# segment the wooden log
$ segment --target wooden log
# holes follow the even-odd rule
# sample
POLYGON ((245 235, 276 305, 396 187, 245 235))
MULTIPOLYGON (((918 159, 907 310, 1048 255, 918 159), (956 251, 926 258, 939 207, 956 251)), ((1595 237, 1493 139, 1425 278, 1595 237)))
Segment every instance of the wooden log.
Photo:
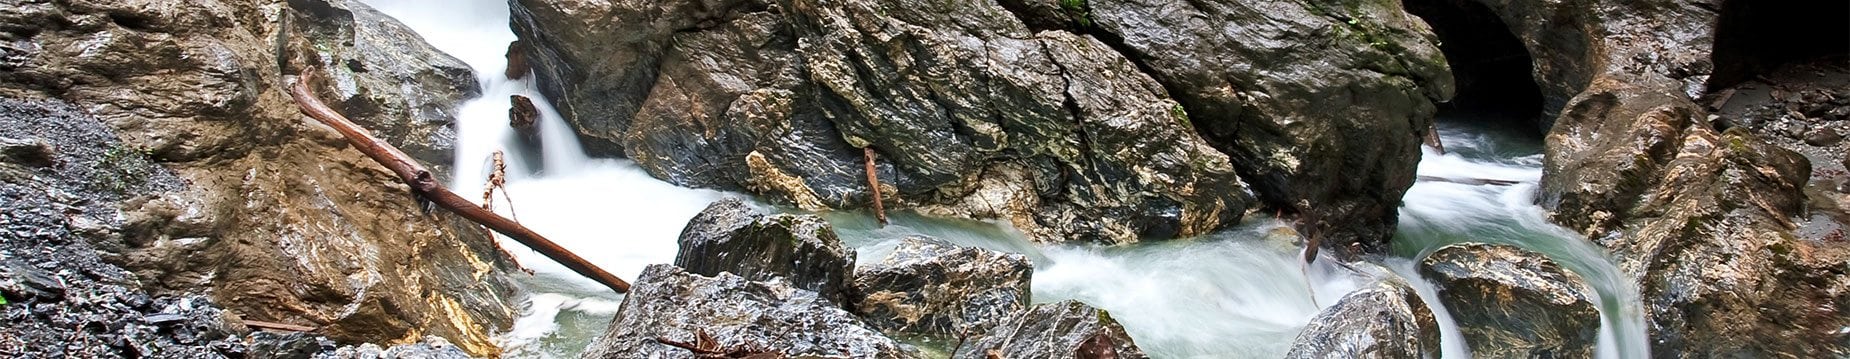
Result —
POLYGON ((872 197, 872 206, 877 219, 881 226, 888 224, 888 219, 884 212, 881 191, 876 172, 874 148, 870 147, 864 147, 865 169, 867 175, 869 187, 872 197))
POLYGON ((619 293, 626 293, 630 287, 628 283, 594 265, 535 232, 509 219, 479 207, 441 185, 430 171, 396 148, 374 137, 315 97, 308 84, 315 74, 311 71, 306 71, 290 86, 290 93, 304 113, 341 133, 356 149, 392 171, 417 195, 472 221, 494 230, 552 259, 577 273, 600 283, 619 293))
POLYGON ((311 332, 318 329, 313 327, 281 323, 261 321, 251 320, 243 320, 243 324, 249 327, 261 329, 300 332, 311 332))
POLYGON ((1429 126, 1424 137, 1426 145, 1433 147, 1441 156, 1447 153, 1437 130, 1437 125, 1429 126))

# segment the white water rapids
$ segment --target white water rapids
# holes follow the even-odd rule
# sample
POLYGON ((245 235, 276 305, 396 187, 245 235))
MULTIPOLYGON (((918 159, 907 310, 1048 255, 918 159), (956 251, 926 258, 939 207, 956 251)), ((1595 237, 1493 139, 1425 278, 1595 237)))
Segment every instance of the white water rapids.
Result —
MULTIPOLYGON (((958 243, 1026 254, 1036 262, 1032 286, 1036 303, 1073 298, 1110 311, 1144 350, 1158 358, 1266 358, 1283 356, 1300 330, 1320 311, 1364 283, 1362 278, 1327 267, 1328 259, 1306 272, 1300 270, 1297 247, 1279 238, 1284 224, 1269 218, 1258 218, 1206 237, 1119 247, 1031 244, 1005 225, 983 222, 932 219, 896 212, 892 225, 878 229, 867 216, 855 213, 824 213, 848 244, 859 249, 859 263, 875 263, 907 234, 925 234, 958 243)), ((652 178, 628 160, 587 158, 567 125, 536 90, 533 77, 513 81, 504 76, 506 45, 516 39, 508 26, 508 6, 505 0, 366 0, 370 5, 410 26, 433 45, 474 67, 484 94, 459 108, 454 189, 482 188, 490 152, 507 151, 510 164, 508 188, 519 221, 618 276, 633 279, 645 265, 674 261, 676 238, 687 220, 725 193, 677 187, 652 178), (540 164, 524 163, 528 150, 516 146, 508 121, 509 95, 529 96, 542 111, 540 164)), ((1413 261, 1445 244, 1469 241, 1515 244, 1545 253, 1586 277, 1600 292, 1603 317, 1601 357, 1642 357, 1646 346, 1636 292, 1624 284, 1602 250, 1547 222, 1533 202, 1534 181, 1540 177, 1538 145, 1505 150, 1488 131, 1452 126, 1441 131, 1454 155, 1427 154, 1418 171, 1424 175, 1454 174, 1526 181, 1523 185, 1502 187, 1420 182, 1407 194, 1395 254, 1385 265, 1414 283, 1432 303, 1432 287, 1416 277, 1413 261)), ((501 339, 509 357, 573 357, 605 328, 622 298, 517 244, 505 241, 502 245, 537 274, 522 280, 531 297, 523 317, 501 339)), ((1443 308, 1435 308, 1443 322, 1445 357, 1469 357, 1443 308)), ((916 343, 929 351, 943 343, 916 343)), ((506 202, 495 208, 508 215, 506 202)))

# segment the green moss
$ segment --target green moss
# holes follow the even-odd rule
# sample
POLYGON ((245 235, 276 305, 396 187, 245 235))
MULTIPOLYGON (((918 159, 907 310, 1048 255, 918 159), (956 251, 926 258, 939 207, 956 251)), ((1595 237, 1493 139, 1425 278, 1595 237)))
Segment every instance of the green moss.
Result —
POLYGON ((1089 9, 1089 5, 1086 0, 1058 0, 1061 8, 1081 28, 1091 27, 1093 22, 1089 9))
POLYGON ((151 156, 149 150, 129 147, 120 143, 105 151, 102 157, 97 163, 96 183, 105 190, 113 193, 124 194, 146 182, 152 174, 152 161, 148 160, 151 156))
POLYGON ((1192 129, 1193 127, 1192 122, 1185 108, 1181 104, 1177 103, 1171 108, 1171 115, 1185 128, 1192 129))

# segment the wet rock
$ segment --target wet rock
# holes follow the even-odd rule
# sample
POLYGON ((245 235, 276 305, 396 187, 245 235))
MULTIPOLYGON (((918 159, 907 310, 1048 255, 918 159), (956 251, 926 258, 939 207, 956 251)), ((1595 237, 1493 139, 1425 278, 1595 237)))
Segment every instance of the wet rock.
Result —
POLYGON ((1106 311, 1072 300, 1040 304, 994 328, 980 337, 971 339, 953 354, 953 358, 985 358, 993 354, 1005 358, 1147 358, 1120 326, 1106 311))
POLYGON ((480 95, 479 85, 472 70, 461 61, 430 46, 413 30, 360 2, 344 0, 293 0, 290 5, 302 15, 295 18, 298 41, 291 44, 296 49, 313 49, 307 60, 319 63, 328 79, 316 90, 330 106, 443 176, 454 159, 456 109, 462 102, 480 95))
POLYGON ((526 46, 524 42, 517 40, 510 43, 505 54, 507 65, 504 72, 504 76, 513 80, 519 80, 525 78, 532 69, 525 54, 531 51, 526 46))
POLYGON ((1027 308, 1031 294, 1030 283, 1032 264, 1025 256, 972 247, 961 247, 942 240, 926 237, 910 237, 901 240, 894 252, 878 262, 856 269, 854 286, 861 295, 857 306, 858 314, 872 326, 886 331, 956 338, 978 335, 1027 308))
POLYGON ((1195 127, 1217 149, 1225 153, 1266 206, 1299 214, 1309 235, 1319 238, 1325 247, 1340 248, 1339 255, 1382 251, 1394 227, 1400 198, 1414 180, 1422 136, 1437 111, 1433 103, 1453 97, 1452 77, 1434 36, 1423 21, 1404 12, 1398 1, 1286 2, 1082 1, 1080 26, 1126 56, 1166 88, 1185 109, 1195 127))
POLYGON ((1061 32, 1035 32, 998 4, 799 1, 727 1, 697 5, 692 2, 530 0, 517 2, 515 25, 520 36, 535 45, 531 56, 542 85, 595 152, 624 153, 655 176, 682 185, 744 190, 807 209, 864 207, 872 190, 890 191, 900 206, 927 206, 939 214, 1007 220, 1039 240, 1129 241, 1199 235, 1237 220, 1252 200, 1228 159, 1195 134, 1185 114, 1157 84, 1105 44, 1087 36, 1061 32), (863 146, 879 152, 878 174, 891 188, 867 189, 860 161, 863 146), (1014 198, 1010 206, 978 206, 993 197, 1014 198))
POLYGON ((1843 135, 1833 128, 1819 128, 1812 131, 1804 137, 1804 142, 1809 145, 1823 147, 1835 146, 1843 141, 1843 135))
POLYGON ((752 281, 726 272, 712 278, 694 274, 673 266, 654 265, 644 269, 605 333, 586 350, 584 358, 694 357, 688 350, 665 344, 663 340, 695 344, 701 335, 709 336, 716 350, 731 352, 774 352, 793 357, 809 356, 867 358, 912 358, 917 356, 863 323, 848 312, 810 291, 795 288, 782 281, 752 281))
POLYGON ((296 332, 282 333, 264 331, 252 332, 245 340, 249 345, 246 354, 248 358, 257 359, 314 359, 318 354, 331 353, 339 348, 333 341, 323 337, 307 333, 296 332))
POLYGON ((1591 357, 1598 338, 1600 316, 1591 291, 1580 277, 1539 254, 1506 245, 1464 244, 1444 247, 1421 261, 1421 274, 1435 282, 1439 299, 1449 310, 1475 355, 1494 357, 1591 357))
POLYGON ((733 273, 749 280, 762 281, 780 278, 796 288, 817 292, 826 300, 844 306, 852 306, 855 253, 843 246, 830 225, 818 216, 784 214, 762 215, 738 198, 728 198, 712 204, 689 222, 679 238, 680 249, 674 264, 692 273, 714 277, 722 273, 733 273))
MULTIPOLYGON (((95 270, 82 273, 121 282, 134 277, 132 289, 158 293, 207 293, 246 319, 316 325, 327 335, 348 342, 388 342, 438 334, 475 354, 492 355, 495 350, 489 334, 512 323, 518 296, 505 274, 511 267, 477 227, 444 212, 425 216, 407 189, 328 128, 306 121, 285 91, 285 73, 313 69, 326 79, 316 87, 320 95, 365 124, 373 116, 388 117, 408 129, 448 127, 408 122, 434 104, 456 99, 450 85, 473 86, 472 74, 432 69, 431 62, 444 62, 414 35, 352 4, 309 0, 278 2, 239 0, 165 1, 133 0, 101 2, 13 2, 0 16, 0 33, 33 35, 8 38, 7 56, 24 62, 1 75, 0 137, 45 139, 55 146, 61 166, 37 170, 46 181, 73 184, 56 192, 91 201, 54 228, 66 228, 101 251, 98 256, 129 272, 95 270), (69 103, 61 106, 15 106, 13 99, 48 99, 69 103)), ((391 134, 396 126, 376 122, 373 131, 391 134)), ((392 141, 425 137, 390 135, 392 141)))
POLYGON ((393 358, 416 359, 470 359, 470 356, 440 337, 427 337, 417 343, 394 345, 383 349, 378 345, 370 343, 339 348, 332 353, 331 358, 336 359, 384 359, 393 358))
POLYGON ((1314 317, 1298 336, 1285 358, 1435 358, 1440 356, 1440 335, 1436 319, 1416 291, 1397 278, 1389 277, 1349 294, 1314 317))

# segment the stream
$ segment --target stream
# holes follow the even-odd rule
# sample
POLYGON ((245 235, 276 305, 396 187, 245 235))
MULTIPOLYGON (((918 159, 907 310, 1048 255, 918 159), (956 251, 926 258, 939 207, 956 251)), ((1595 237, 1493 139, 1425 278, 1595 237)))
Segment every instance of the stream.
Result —
MULTIPOLYGON (((1033 244, 1004 223, 928 218, 903 212, 893 213, 892 224, 883 228, 862 212, 820 213, 837 227, 839 236, 858 251, 858 263, 877 263, 902 237, 920 233, 960 244, 1021 253, 1036 262, 1031 286, 1035 303, 1074 299, 1108 310, 1147 353, 1156 358, 1275 358, 1284 355, 1297 335, 1313 316, 1368 280, 1320 260, 1306 271, 1299 265, 1300 245, 1291 242, 1287 222, 1256 215, 1233 227, 1204 237, 1114 247, 1033 244)), ((571 130, 537 90, 533 75, 516 81, 504 76, 506 44, 513 41, 507 0, 366 0, 368 4, 410 26, 433 45, 474 67, 484 94, 459 108, 454 189, 483 188, 492 152, 507 151, 511 208, 499 200, 495 208, 622 278, 635 278, 645 265, 673 262, 681 227, 710 202, 736 194, 678 187, 653 178, 628 160, 586 157, 571 130), (508 124, 509 95, 527 95, 540 108, 541 149, 520 149, 508 124)), ((1406 194, 1391 257, 1379 263, 1411 281, 1432 306, 1432 286, 1417 277, 1416 260, 1452 242, 1508 243, 1544 253, 1586 278, 1599 294, 1602 323, 1599 351, 1602 358, 1648 356, 1638 291, 1623 279, 1604 251, 1570 231, 1549 224, 1532 199, 1541 173, 1540 140, 1476 121, 1440 121, 1448 155, 1428 151, 1418 169, 1421 175, 1460 175, 1521 181, 1515 186, 1475 186, 1436 182, 1419 182, 1406 194)), ((499 339, 509 357, 572 358, 603 331, 623 298, 513 242, 502 238, 500 243, 536 274, 519 278, 530 296, 522 317, 499 339)), ((1440 319, 1446 358, 1470 357, 1444 308, 1434 307, 1440 319)), ((931 352, 947 343, 911 342, 931 352)))

